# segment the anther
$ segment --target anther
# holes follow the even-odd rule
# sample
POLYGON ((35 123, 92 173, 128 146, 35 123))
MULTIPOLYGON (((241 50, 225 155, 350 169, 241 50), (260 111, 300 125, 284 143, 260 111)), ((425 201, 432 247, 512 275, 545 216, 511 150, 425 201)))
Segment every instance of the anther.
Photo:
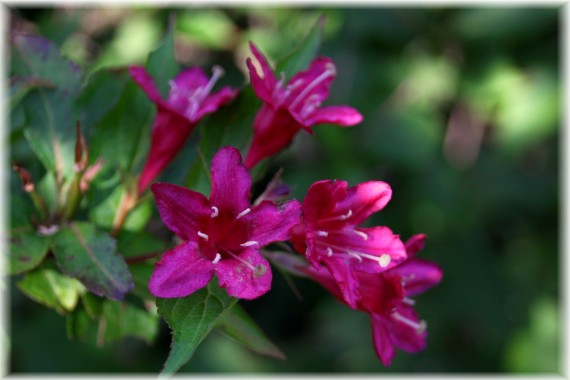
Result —
POLYGON ((221 255, 220 253, 216 253, 216 255, 213 261, 212 262, 213 264, 217 264, 221 259, 221 255))
POLYGON ((202 238, 206 241, 210 240, 209 239, 209 236, 207 234, 203 233, 200 230, 199 232, 198 230, 197 235, 202 238))
POLYGON ((365 240, 368 240, 368 235, 365 233, 361 231, 355 230, 352 231, 352 232, 361 237, 365 240))
POLYGON ((418 323, 402 315, 397 312, 393 312, 395 313, 392 313, 392 317, 408 326, 413 328, 416 332, 418 334, 420 334, 425 331, 427 327, 427 323, 423 320, 422 320, 418 323))
POLYGON ((267 267, 265 265, 259 264, 255 266, 253 270, 254 277, 257 278, 264 275, 267 271, 267 267))
POLYGON ((338 216, 322 219, 321 218, 320 223, 328 222, 337 221, 341 220, 342 221, 349 219, 353 214, 352 210, 350 208, 347 213, 338 216))
POLYGON ((351 217, 353 213, 351 209, 348 209, 350 210, 346 213, 348 214, 342 215, 340 216, 340 220, 345 220, 351 217))
POLYGON ((331 257, 333 254, 333 252, 331 248, 329 247, 327 247, 327 257, 331 257))
POLYGON ((248 247, 253 246, 257 246, 260 244, 256 241, 248 241, 239 245, 242 247, 248 247))
POLYGON ((411 306, 415 305, 416 301, 408 297, 404 297, 402 301, 404 303, 411 306))
POLYGON ((326 237, 328 236, 328 232, 324 231, 319 231, 321 230, 317 231, 317 235, 319 236, 326 237))
POLYGON ((246 208, 246 209, 242 211, 242 212, 237 215, 236 219, 239 219, 244 216, 251 212, 251 209, 250 208, 246 208))
POLYGON ((218 216, 219 214, 219 209, 215 206, 211 206, 212 210, 213 210, 211 215, 209 216, 212 218, 214 218, 218 216))
POLYGON ((387 254, 382 254, 379 259, 379 261, 378 261, 381 267, 385 267, 389 265, 391 261, 391 256, 390 256, 387 254))

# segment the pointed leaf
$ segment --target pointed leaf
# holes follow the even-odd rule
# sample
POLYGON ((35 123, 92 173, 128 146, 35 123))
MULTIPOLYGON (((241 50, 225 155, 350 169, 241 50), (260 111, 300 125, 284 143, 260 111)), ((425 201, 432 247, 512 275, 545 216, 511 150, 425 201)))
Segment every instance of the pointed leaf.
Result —
POLYGON ((26 226, 15 228, 10 231, 9 273, 12 275, 19 274, 31 270, 40 264, 48 253, 50 242, 49 237, 38 235, 32 226, 26 226))
POLYGON ((105 326, 104 332, 100 332, 104 338, 103 344, 119 340, 127 336, 135 337, 143 340, 149 343, 153 342, 158 331, 158 324, 159 318, 156 311, 150 311, 139 308, 127 303, 106 301, 103 306, 103 312, 101 318, 104 322, 105 326))
POLYGON ((70 224, 62 228, 53 238, 54 244, 52 248, 59 267, 66 274, 78 279, 93 293, 114 300, 122 300, 127 292, 133 288, 133 282, 126 263, 116 250, 116 242, 107 233, 97 230, 93 225, 83 222, 70 224))
POLYGON ((65 276, 53 269, 40 269, 29 273, 20 281, 17 284, 18 288, 28 296, 38 302, 46 306, 56 309, 59 313, 63 314, 74 309, 79 298, 79 294, 84 291, 84 287, 75 279, 65 276))
POLYGON ((287 78, 291 78, 295 74, 300 71, 304 70, 308 68, 312 60, 316 57, 321 44, 323 31, 324 19, 324 14, 317 21, 314 27, 309 32, 305 38, 295 50, 278 63, 275 71, 276 73, 285 72, 287 78))
POLYGON ((163 316, 172 330, 172 340, 171 351, 161 373, 165 374, 172 374, 178 371, 192 356, 196 348, 215 326, 219 319, 237 302, 236 298, 229 297, 224 290, 219 287, 214 279, 208 286, 184 298, 165 299, 161 298, 157 299, 158 312, 163 316))
POLYGON ((217 327, 231 337, 235 339, 249 349, 259 354, 281 359, 285 359, 285 355, 280 351, 278 347, 269 340, 261 329, 238 303, 230 310, 224 316, 217 327))

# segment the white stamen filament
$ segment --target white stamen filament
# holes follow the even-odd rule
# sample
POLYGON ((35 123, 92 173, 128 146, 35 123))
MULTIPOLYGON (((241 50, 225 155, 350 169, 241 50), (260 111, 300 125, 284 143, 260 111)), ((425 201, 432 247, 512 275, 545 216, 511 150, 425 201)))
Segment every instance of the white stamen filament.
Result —
POLYGON ((352 232, 357 235, 361 237, 365 240, 368 240, 368 235, 365 233, 361 231, 355 230, 352 231, 352 232))
POLYGON ((322 219, 320 221, 321 223, 325 222, 336 221, 341 221, 346 220, 351 217, 353 213, 351 209, 349 209, 349 211, 345 214, 339 215, 339 216, 322 219))
POLYGON ((255 267, 249 262, 232 253, 231 251, 225 250, 226 254, 227 253, 235 259, 239 261, 245 265, 250 269, 255 272, 255 267))
POLYGON ((239 219, 244 216, 251 212, 251 209, 250 208, 246 208, 246 209, 242 211, 242 212, 237 215, 236 219, 239 219))
POLYGON ((327 247, 327 257, 331 257, 333 254, 333 252, 331 248, 329 247, 327 247))
POLYGON ((336 75, 336 70, 334 64, 330 63, 326 67, 324 73, 322 73, 305 87, 301 93, 297 95, 297 96, 291 104, 289 109, 294 109, 297 105, 297 104, 303 100, 303 98, 319 84, 329 77, 336 75))
POLYGON ((260 244, 256 241, 248 241, 242 244, 239 245, 242 247, 248 247, 253 246, 257 246, 260 244))
POLYGON ((321 230, 317 231, 317 235, 319 236, 326 237, 328 236, 328 232, 324 231, 319 231, 321 230))
POLYGON ((360 264, 363 261, 362 258, 359 253, 358 253, 351 251, 346 252, 352 257, 356 258, 360 264))
POLYGON ((209 239, 209 236, 207 234, 203 233, 200 230, 199 232, 198 230, 197 235, 202 238, 206 241, 210 240, 209 239))
POLYGON ((212 218, 214 218, 218 216, 219 214, 219 209, 215 206, 211 206, 212 210, 213 210, 211 215, 209 216, 212 218))
POLYGON ((404 297, 402 301, 404 303, 411 306, 415 305, 416 301, 408 297, 404 297))
MULTIPOLYGON (((382 268, 388 266, 391 261, 391 256, 387 254, 383 254, 379 256, 376 256, 362 252, 354 251, 331 244, 328 242, 324 242, 316 241, 324 245, 326 244, 330 247, 327 247, 327 256, 330 257, 329 252, 332 252, 332 247, 340 252, 335 254, 340 255, 345 254, 353 258, 355 258, 361 262, 362 262, 362 258, 370 259, 379 263, 382 268), (331 251, 328 250, 331 249, 331 251)), ((405 279, 402 279, 402 283, 404 283, 405 279)))
POLYGON ((220 253, 216 253, 216 255, 213 261, 212 262, 213 264, 217 264, 221 259, 221 255, 220 253))
POLYGON ((408 326, 409 326, 416 330, 416 333, 420 334, 421 333, 427 328, 427 323, 423 320, 422 320, 418 323, 415 322, 403 316, 397 312, 393 312, 395 313, 392 313, 392 317, 408 326))
POLYGON ((205 87, 198 87, 189 98, 190 105, 190 109, 187 115, 192 119, 195 115, 195 114, 203 100, 208 96, 218 79, 224 74, 224 70, 219 66, 215 65, 212 70, 213 72, 212 76, 208 82, 205 87))

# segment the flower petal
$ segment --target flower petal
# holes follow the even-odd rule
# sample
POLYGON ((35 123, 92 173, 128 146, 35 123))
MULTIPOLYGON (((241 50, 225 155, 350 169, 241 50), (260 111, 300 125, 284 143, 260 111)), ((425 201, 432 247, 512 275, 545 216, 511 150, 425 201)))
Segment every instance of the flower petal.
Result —
POLYGON ((291 116, 286 110, 282 109, 274 110, 269 104, 264 104, 255 116, 254 123, 254 134, 252 143, 245 160, 246 167, 251 168, 264 158, 269 157, 277 153, 290 144, 294 136, 301 128, 301 127, 291 116))
POLYGON ((385 318, 378 314, 371 314, 371 320, 372 334, 375 351, 379 359, 380 359, 384 366, 390 366, 393 358, 395 354, 395 351, 392 345, 390 334, 388 330, 388 326, 385 318))
POLYGON ((166 298, 171 298, 184 297, 189 295, 208 284, 214 274, 214 264, 200 255, 198 245, 193 242, 187 242, 165 252, 160 261, 156 263, 154 271, 149 282, 149 289, 151 293, 157 297, 166 298))
POLYGON ((140 195, 146 188, 162 171, 172 160, 184 145, 188 137, 194 129, 195 125, 177 112, 166 106, 161 103, 157 103, 157 114, 152 129, 150 150, 147 159, 140 176, 138 186, 140 195))
POLYGON ((342 126, 353 126, 361 122, 363 119, 362 115, 354 108, 346 106, 330 106, 317 109, 305 120, 305 125, 311 126, 317 124, 334 124, 342 126))
POLYGON ((212 211, 208 201, 202 194, 179 186, 165 183, 156 183, 150 187, 155 196, 158 210, 163 221, 170 230, 174 232, 177 236, 186 241, 198 241, 197 233, 202 220, 209 219, 212 211))
POLYGON ((252 42, 249 42, 250 48, 262 71, 262 76, 260 76, 251 58, 247 58, 246 63, 249 71, 251 84, 257 96, 266 103, 272 103, 272 93, 277 83, 277 79, 274 74, 266 59, 252 42))
POLYGON ((201 104, 196 114, 195 119, 197 120, 201 119, 204 115, 209 114, 215 112, 218 108, 234 99, 240 91, 232 89, 229 87, 224 87, 219 91, 206 97, 201 104))
MULTIPOLYGON (((346 181, 334 180, 322 180, 312 184, 308 190, 303 203, 303 217, 308 226, 316 228, 316 225, 320 220, 334 218, 343 214, 333 215, 336 203, 345 197, 348 184, 346 181)), ((345 223, 342 221, 337 221, 336 223, 345 223)))
POLYGON ((245 210, 250 207, 250 198, 251 178, 246 168, 242 165, 240 152, 236 148, 229 146, 221 148, 215 155, 212 160, 211 167, 211 175, 212 185, 210 197, 210 203, 218 208, 220 212, 224 211, 236 216, 245 210))
MULTIPOLYGON (((390 328, 390 332, 392 336, 392 341, 395 346, 407 352, 417 352, 423 350, 426 346, 426 340, 427 334, 425 330, 419 331, 413 327, 396 319, 392 316, 391 318, 392 322, 390 328)), ((412 307, 404 304, 402 304, 395 310, 399 315, 414 323, 419 324, 420 320, 418 315, 412 307)))
POLYGON ((220 287, 226 288, 228 295, 242 299, 254 299, 266 293, 271 288, 272 274, 270 266, 266 259, 255 249, 247 249, 239 254, 239 259, 230 258, 222 260, 215 264, 215 269, 220 287), (254 269, 242 262, 247 261, 254 269))
POLYGON ((336 69, 332 59, 325 57, 318 57, 312 61, 308 69, 294 75, 289 82, 288 86, 291 90, 290 94, 287 98, 288 107, 290 111, 295 111, 299 112, 302 108, 305 101, 311 98, 315 103, 319 104, 328 97, 331 85, 336 75, 336 69))
POLYGON ((427 236, 424 234, 417 234, 409 238, 405 243, 405 245, 408 256, 412 256, 416 254, 425 247, 425 243, 427 236))
POLYGON ((336 206, 336 213, 340 214, 344 214, 351 210, 351 217, 347 219, 345 223, 354 226, 358 225, 365 221, 370 215, 381 210, 387 204, 391 197, 392 191, 390 187, 387 183, 380 181, 371 181, 361 183, 347 189, 346 195, 336 206))
POLYGON ((250 213, 241 218, 248 225, 251 231, 249 240, 256 241, 259 248, 277 241, 284 241, 289 239, 291 228, 300 222, 301 206, 299 202, 294 199, 278 207, 269 201, 264 201, 253 208, 250 213))
POLYGON ((327 268, 338 285, 345 303, 353 309, 357 309, 357 303, 361 297, 359 290, 359 284, 358 279, 353 270, 353 269, 348 266, 340 259, 332 257, 330 258, 323 258, 321 261, 327 268))
POLYGON ((148 73, 144 67, 140 66, 129 66, 129 72, 134 81, 143 89, 151 101, 156 103, 163 102, 160 92, 156 86, 152 77, 148 73))
POLYGON ((397 267, 391 269, 390 273, 401 276, 405 282, 405 286, 406 296, 412 297, 423 292, 439 283, 443 276, 443 270, 435 263, 417 258, 412 258, 407 260, 397 267))

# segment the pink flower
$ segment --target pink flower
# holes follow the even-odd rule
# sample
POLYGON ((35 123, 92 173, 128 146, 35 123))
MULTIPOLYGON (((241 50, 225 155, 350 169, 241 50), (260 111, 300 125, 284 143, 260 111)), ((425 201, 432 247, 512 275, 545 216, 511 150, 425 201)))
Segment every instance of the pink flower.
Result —
POLYGON ((368 228, 357 227, 372 214, 382 209, 391 198, 391 190, 388 184, 378 181, 365 182, 349 188, 346 181, 325 180, 316 182, 309 188, 303 203, 303 223, 293 227, 292 242, 298 252, 304 253, 309 263, 316 269, 324 265, 338 284, 346 303, 354 308, 362 295, 358 285, 357 272, 378 273, 395 266, 406 258, 406 250, 398 236, 393 234, 389 228, 380 226, 368 228))
POLYGON ((170 82, 170 89, 168 100, 164 100, 155 85, 152 78, 143 67, 131 66, 129 69, 131 76, 135 81, 146 93, 149 98, 157 106, 157 113, 152 130, 150 151, 138 182, 139 195, 168 164, 172 160, 182 147, 199 120, 205 115, 214 112, 221 106, 229 102, 237 95, 238 91, 227 87, 222 88, 218 93, 210 94, 215 83, 223 73, 222 69, 216 66, 213 70, 213 75, 210 80, 200 68, 191 68, 179 73, 177 77, 170 82))
POLYGON ((272 275, 270 266, 259 250, 267 244, 288 239, 290 229, 299 222, 300 205, 295 199, 278 207, 268 200, 254 206, 249 205, 251 179, 246 168, 242 165, 239 151, 232 147, 224 147, 217 152, 212 161, 211 171, 212 187, 209 199, 200 193, 171 184, 158 183, 151 186, 162 219, 169 229, 185 242, 164 254, 161 260, 157 263, 149 284, 150 292, 158 297, 167 298, 184 297, 205 286, 216 273, 220 287, 226 288, 230 296, 245 299, 255 299, 270 290, 272 275))
MULTIPOLYGON (((394 348, 399 348, 408 352, 418 352, 426 347, 426 322, 420 319, 413 307, 415 302, 411 297, 423 292, 439 283, 443 274, 441 269, 435 263, 413 257, 407 259, 401 264, 381 273, 356 272, 356 279, 362 296, 353 308, 366 312, 370 315, 372 329, 373 341, 377 355, 385 366, 389 366, 395 354, 394 348)), ((329 291, 340 301, 352 307, 347 303, 337 282, 328 271, 322 268, 316 269, 293 260, 291 255, 272 256, 275 261, 296 274, 308 276, 318 282, 329 291)), ((422 248, 425 242, 425 235, 416 235, 406 242, 407 255, 413 256, 422 248)))
POLYGON ((249 70, 252 86, 256 94, 264 103, 254 121, 254 132, 253 141, 244 163, 248 168, 252 168, 261 160, 276 153, 288 145, 299 130, 304 128, 308 133, 313 133, 311 126, 318 124, 328 123, 344 126, 352 126, 361 122, 363 118, 359 112, 349 106, 340 106, 320 107, 322 102, 328 97, 331 84, 336 74, 336 69, 332 59, 321 57, 314 60, 307 71, 299 72, 291 78, 289 84, 285 84, 284 73, 281 73, 281 80, 277 79, 264 57, 258 50, 253 43, 249 43, 251 50, 262 70, 262 77, 257 71, 251 59, 247 58, 247 65, 249 70))

